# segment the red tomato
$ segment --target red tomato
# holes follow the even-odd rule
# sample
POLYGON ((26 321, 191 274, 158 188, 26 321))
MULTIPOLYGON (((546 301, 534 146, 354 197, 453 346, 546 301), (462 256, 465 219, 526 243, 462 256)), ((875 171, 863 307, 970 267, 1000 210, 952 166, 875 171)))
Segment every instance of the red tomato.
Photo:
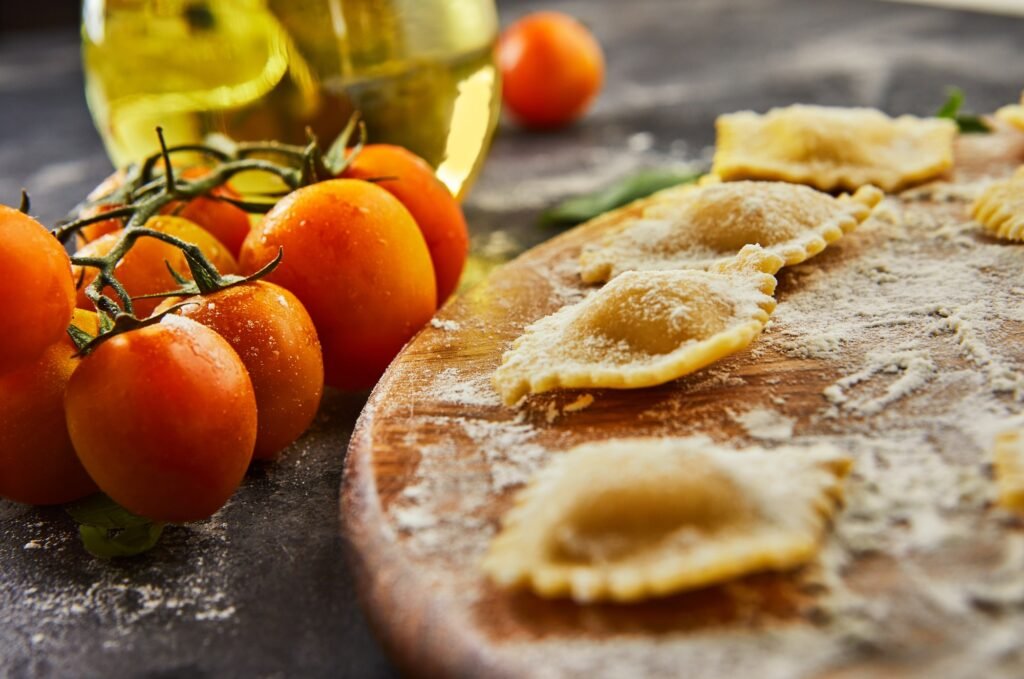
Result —
POLYGON ((258 415, 257 433, 254 458, 271 459, 300 436, 311 424, 316 414, 323 391, 324 373, 320 346, 312 320, 298 299, 286 289, 264 281, 257 281, 228 288, 208 295, 191 297, 185 300, 167 300, 157 311, 183 301, 189 303, 176 312, 214 330, 226 340, 239 355, 251 378, 256 399, 258 415))
POLYGON ((442 304, 456 289, 468 255, 469 237, 466 222, 459 204, 425 161, 402 147, 382 144, 371 144, 364 148, 342 176, 355 179, 394 178, 375 182, 400 200, 409 211, 422 232, 431 256, 436 278, 438 305, 442 304))
POLYGON ((436 291, 433 267, 424 238, 408 210, 388 192, 372 183, 349 179, 336 179, 301 188, 282 199, 246 239, 241 256, 242 271, 253 273, 275 257, 280 246, 284 248, 284 260, 267 278, 293 292, 312 316, 323 349, 326 383, 346 390, 372 386, 405 343, 432 317, 436 307, 436 291))
MULTIPOLYGON (((90 224, 79 230, 76 236, 76 242, 78 249, 103 235, 119 230, 124 227, 124 220, 120 218, 112 218, 90 224)), ((125 169, 120 169, 111 174, 88 194, 87 201, 97 201, 108 196, 123 185, 126 174, 125 169)), ((120 204, 105 204, 107 205, 89 206, 80 211, 79 218, 88 218, 120 208, 120 204)))
MULTIPOLYGON (((180 249, 151 237, 142 237, 137 241, 115 269, 115 278, 134 296, 172 291, 179 287, 167 268, 167 264, 184 277, 191 278, 191 273, 184 255, 180 249)), ((172 235, 184 241, 197 245, 222 274, 238 273, 238 264, 222 243, 197 225, 180 217, 158 216, 150 219, 146 224, 147 228, 172 235)), ((123 233, 119 231, 102 236, 84 247, 76 254, 80 256, 103 256, 110 252, 123 233)), ((92 309, 93 305, 86 295, 86 289, 96 276, 96 268, 75 266, 75 279, 81 278, 76 301, 80 308, 92 309)), ((142 317, 150 315, 162 299, 138 299, 134 303, 136 315, 142 317)), ((113 296, 113 291, 107 287, 106 294, 113 296)))
POLYGON ((75 285, 68 256, 59 242, 37 221, 15 209, 0 205, 0 268, 5 294, 3 302, 4 331, 0 333, 0 375, 36 361, 47 348, 61 339, 71 319, 75 303, 75 285))
MULTIPOLYGON (((66 334, 61 339, 47 348, 37 360, 18 369, 0 376, 0 496, 16 502, 40 505, 59 504, 75 500, 95 492, 97 488, 80 463, 72 446, 65 422, 64 395, 68 381, 79 360, 75 356, 77 349, 66 334)), ((98 332, 96 314, 82 310, 75 310, 72 323, 93 335, 98 332)))
POLYGON ((70 378, 65 399, 68 432, 84 467, 102 491, 132 512, 155 521, 184 522, 206 518, 222 507, 239 485, 252 458, 257 426, 256 402, 251 382, 240 358, 223 338, 212 330, 189 319, 169 316, 159 323, 112 337, 83 359, 70 378))
POLYGON ((604 75, 604 62, 601 47, 589 30, 572 17, 558 12, 537 12, 526 16, 507 28, 500 38, 497 51, 497 61, 502 74, 503 99, 508 109, 525 125, 542 128, 557 127, 568 123, 583 115, 601 89, 604 75))

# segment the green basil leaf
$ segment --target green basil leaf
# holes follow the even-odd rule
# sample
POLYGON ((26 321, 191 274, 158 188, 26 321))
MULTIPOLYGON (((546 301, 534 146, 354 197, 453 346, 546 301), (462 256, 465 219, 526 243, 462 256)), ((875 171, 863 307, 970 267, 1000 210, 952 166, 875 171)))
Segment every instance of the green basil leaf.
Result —
POLYGON ((550 226, 569 227, 589 220, 611 210, 670 187, 695 181, 700 177, 700 173, 689 171, 666 169, 654 169, 639 172, 597 191, 568 199, 543 213, 541 217, 542 224, 550 226))
POLYGON ((102 493, 99 493, 68 505, 65 510, 79 525, 79 531, 84 546, 90 554, 105 559, 137 555, 149 550, 157 543, 164 527, 164 523, 156 523, 128 511, 102 493))
POLYGON ((974 115, 963 114, 957 116, 955 119, 961 133, 990 133, 991 129, 987 123, 979 117, 974 115))
POLYGON ((965 134, 976 133, 988 133, 992 130, 987 123, 977 115, 961 113, 965 98, 964 92, 960 88, 953 87, 948 90, 947 99, 936 113, 936 117, 953 120, 958 126, 960 132, 965 134))
POLYGON ((154 523, 147 524, 116 530, 112 530, 86 525, 79 525, 80 536, 86 550, 95 557, 106 559, 135 556, 150 550, 157 544, 164 528, 164 524, 154 523))
POLYGON ((963 91, 955 86, 947 89, 947 99, 934 115, 940 118, 956 119, 964 102, 965 96, 963 91))

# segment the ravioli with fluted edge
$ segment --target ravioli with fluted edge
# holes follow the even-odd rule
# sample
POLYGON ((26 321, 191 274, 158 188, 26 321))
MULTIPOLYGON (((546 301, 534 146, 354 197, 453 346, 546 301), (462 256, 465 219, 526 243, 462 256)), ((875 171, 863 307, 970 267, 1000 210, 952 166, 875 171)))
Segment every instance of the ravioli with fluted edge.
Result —
POLYGON ((1015 171, 1011 178, 993 183, 982 192, 971 206, 971 216, 988 232, 1002 239, 1018 241, 1024 240, 1024 165, 1015 171))
POLYGON ((865 220, 883 196, 874 186, 861 187, 852 197, 844 194, 838 198, 799 184, 763 181, 742 181, 722 183, 712 176, 687 191, 662 192, 654 197, 639 217, 625 220, 597 243, 584 248, 579 258, 581 279, 586 282, 604 282, 624 271, 693 268, 704 268, 734 255, 747 244, 758 244, 767 251, 780 256, 788 266, 800 263, 817 254, 865 220))
POLYGON ((794 105, 773 109, 764 114, 746 111, 719 116, 716 122, 717 144, 712 171, 726 180, 747 179, 781 180, 810 185, 824 191, 855 190, 869 183, 892 192, 939 176, 953 166, 953 142, 958 132, 954 121, 937 118, 920 118, 906 115, 893 118, 875 109, 794 105))
POLYGON ((697 370, 748 346, 761 333, 776 303, 772 295, 777 284, 774 275, 784 263, 780 257, 755 245, 744 247, 734 258, 713 265, 709 270, 625 272, 578 303, 563 308, 527 327, 504 356, 491 381, 507 405, 515 404, 527 392, 539 393, 557 388, 640 388, 664 383, 697 370))
POLYGON ((843 498, 842 482, 853 462, 832 446, 726 449, 703 437, 656 439, 621 439, 580 445, 557 457, 521 491, 482 563, 483 570, 497 584, 507 587, 525 587, 544 597, 570 597, 579 602, 608 601, 631 602, 715 584, 758 571, 792 569, 815 558, 830 518, 837 510, 843 498))
POLYGON ((1005 106, 997 110, 995 114, 996 118, 1016 127, 1020 129, 1024 130, 1024 92, 1022 92, 1020 103, 1005 106))
POLYGON ((1020 512, 1024 512, 1024 431, 1016 429, 1004 432, 997 437, 994 446, 993 466, 998 493, 998 500, 1000 505, 1006 508, 1020 512))

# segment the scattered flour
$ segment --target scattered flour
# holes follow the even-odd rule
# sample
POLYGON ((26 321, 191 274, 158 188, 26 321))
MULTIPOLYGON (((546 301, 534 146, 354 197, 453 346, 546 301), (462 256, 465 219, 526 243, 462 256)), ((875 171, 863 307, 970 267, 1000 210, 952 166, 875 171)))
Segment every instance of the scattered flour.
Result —
POLYGON ((776 411, 763 408, 755 408, 735 416, 736 420, 747 432, 752 438, 773 441, 783 441, 788 440, 792 437, 796 419, 787 417, 776 411))

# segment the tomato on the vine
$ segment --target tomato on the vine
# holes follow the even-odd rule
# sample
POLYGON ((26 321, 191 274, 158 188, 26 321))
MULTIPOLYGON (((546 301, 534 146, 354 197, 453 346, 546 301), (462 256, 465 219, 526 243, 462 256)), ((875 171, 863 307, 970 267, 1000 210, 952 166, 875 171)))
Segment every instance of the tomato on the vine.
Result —
MULTIPOLYGON (((222 243, 234 257, 238 257, 242 244, 251 229, 251 225, 248 214, 238 207, 219 198, 241 199, 240 195, 229 185, 225 184, 212 190, 209 197, 202 196, 193 199, 181 206, 173 202, 164 209, 166 213, 175 215, 193 222, 203 228, 222 243)), ((193 167, 183 170, 179 175, 184 179, 200 179, 209 174, 210 170, 204 167, 193 167)))
MULTIPOLYGON (((39 505, 60 504, 78 499, 96 491, 95 485, 82 466, 72 446, 65 421, 64 396, 68 381, 79 360, 76 356, 78 349, 65 333, 62 338, 47 348, 39 358, 15 370, 0 376, 0 496, 16 502, 39 505)), ((81 329, 94 335, 99 331, 95 313, 76 309, 71 322, 81 329)))
POLYGON ((281 247, 285 257, 267 279, 289 289, 303 303, 315 323, 323 351, 327 384, 341 388, 362 388, 371 386, 402 347, 432 316, 436 307, 436 284, 430 255, 423 236, 410 213, 393 195, 372 183, 350 179, 334 179, 298 189, 279 201, 247 238, 240 256, 243 272, 253 273, 275 257, 281 247))
POLYGON ((312 320, 299 300, 288 290, 268 282, 256 281, 231 287, 206 295, 166 301, 158 310, 183 302, 177 313, 210 327, 223 337, 239 355, 251 378, 259 413, 254 458, 271 459, 300 436, 312 422, 316 414, 323 391, 324 373, 320 346, 312 320))
MULTIPOLYGON (((227 183, 210 191, 209 197, 205 196, 194 198, 183 204, 176 201, 170 203, 163 208, 162 213, 177 216, 191 221, 204 229, 221 242, 236 259, 242 244, 251 227, 248 214, 238 207, 218 198, 241 199, 240 195, 227 183)), ((88 224, 79 230, 76 241, 79 249, 102 236, 119 230, 125 226, 125 220, 121 218, 112 218, 88 224)), ((125 170, 121 169, 110 175, 88 195, 87 201, 96 202, 110 195, 124 184, 127 174, 125 170)), ((89 218, 124 207, 116 203, 88 205, 80 211, 79 218, 89 218)), ((210 170, 202 165, 184 169, 180 173, 180 178, 193 180, 200 179, 209 174, 210 170)))
MULTIPOLYGON (((139 238, 115 269, 115 276, 132 296, 144 295, 172 291, 179 285, 167 269, 168 264, 181 276, 192 278, 184 252, 170 244, 147 236, 139 238)), ((158 216, 150 219, 145 224, 146 228, 165 233, 197 246, 222 274, 238 273, 238 264, 222 243, 196 224, 180 217, 158 216)), ((76 255, 84 257, 101 257, 109 253, 122 236, 123 230, 104 235, 83 247, 76 255)), ((93 305, 86 295, 86 288, 95 280, 97 273, 95 268, 75 266, 75 278, 79 281, 77 303, 80 308, 92 309, 93 305)), ((134 302, 136 316, 150 315, 161 299, 140 299, 134 302)), ((113 291, 108 287, 105 292, 113 297, 113 291)))
POLYGON ((507 28, 500 37, 497 52, 497 61, 502 74, 502 88, 504 103, 517 119, 529 126, 544 128, 562 126, 584 114, 601 89, 604 76, 604 61, 600 45, 588 29, 572 17, 558 12, 545 11, 529 14, 507 28))
POLYGON ((37 221, 17 210, 0 205, 0 269, 6 294, 3 302, 4 332, 0 332, 0 375, 31 362, 40 357, 49 346, 61 339, 71 318, 75 303, 75 287, 69 259, 60 242, 37 221))
POLYGON ((402 147, 384 144, 371 144, 364 147, 342 176, 349 178, 368 180, 375 179, 377 184, 399 199, 409 211, 422 232, 429 249, 435 273, 438 305, 442 304, 456 289, 468 255, 469 237, 466 222, 458 202, 425 161, 402 147))
POLYGON ((252 458, 257 428, 256 403, 251 381, 239 356, 218 333, 190 319, 167 315, 161 322, 110 337, 82 360, 68 383, 65 401, 68 431, 80 461, 101 490, 126 509, 154 521, 183 522, 206 518, 222 507, 239 485, 252 458))

